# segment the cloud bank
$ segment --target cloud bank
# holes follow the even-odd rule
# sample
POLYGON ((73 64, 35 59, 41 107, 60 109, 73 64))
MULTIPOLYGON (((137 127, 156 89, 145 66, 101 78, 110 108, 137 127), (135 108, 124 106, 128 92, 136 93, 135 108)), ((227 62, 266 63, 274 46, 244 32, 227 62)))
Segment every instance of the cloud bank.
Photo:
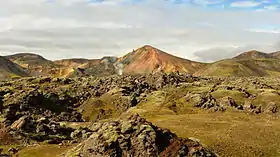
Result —
POLYGON ((20 52, 32 52, 40 54, 49 59, 57 59, 74 57, 83 58, 99 58, 109 55, 120 56, 129 52, 138 47, 148 44, 152 45, 175 55, 193 60, 202 61, 212 61, 232 56, 241 51, 246 51, 252 49, 258 49, 262 51, 273 51, 280 50, 280 23, 279 18, 280 14, 279 10, 280 2, 276 0, 270 1, 204 0, 87 0, 10 0, 5 2, 1 0, 0 21, 0 55, 5 55, 20 52))

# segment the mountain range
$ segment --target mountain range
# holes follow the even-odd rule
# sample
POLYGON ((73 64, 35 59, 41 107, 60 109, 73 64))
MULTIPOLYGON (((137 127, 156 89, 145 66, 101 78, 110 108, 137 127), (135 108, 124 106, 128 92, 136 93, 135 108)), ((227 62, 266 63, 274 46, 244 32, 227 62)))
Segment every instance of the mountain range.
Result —
POLYGON ((212 63, 206 63, 198 62, 174 56, 161 50, 149 45, 146 45, 130 52, 122 57, 117 57, 107 56, 100 59, 86 59, 80 58, 66 59, 51 61, 39 55, 30 53, 22 53, 6 56, 0 56, 0 79, 14 78, 30 76, 45 76, 64 77, 87 76, 105 76, 119 74, 119 75, 126 74, 141 74, 161 72, 169 73, 171 72, 188 73, 197 76, 267 76, 280 76, 280 52, 268 53, 261 52, 254 50, 242 53, 235 57, 217 61, 212 63))

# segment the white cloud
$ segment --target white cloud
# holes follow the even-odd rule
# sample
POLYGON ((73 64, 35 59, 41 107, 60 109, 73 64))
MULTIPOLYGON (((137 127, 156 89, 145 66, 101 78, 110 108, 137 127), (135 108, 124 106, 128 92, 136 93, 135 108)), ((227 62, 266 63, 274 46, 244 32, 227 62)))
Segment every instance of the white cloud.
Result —
POLYGON ((193 3, 201 5, 218 4, 223 2, 226 0, 193 0, 193 3))
POLYGON ((270 5, 262 7, 267 10, 274 10, 272 11, 276 10, 280 10, 279 9, 278 5, 270 5))
POLYGON ((280 28, 279 30, 277 29, 271 29, 273 30, 269 29, 271 30, 267 29, 250 29, 247 31, 262 33, 269 33, 276 34, 280 34, 280 28))
POLYGON ((261 2, 249 1, 245 1, 247 0, 243 1, 239 1, 231 3, 231 6, 234 7, 246 7, 244 8, 251 7, 255 7, 261 5, 259 4, 263 4, 261 2))
MULTIPOLYGON (((52 2, 44 0, 11 0, 0 2, 1 7, 0 14, 0 52, 10 53, 17 52, 35 52, 51 59, 56 59, 72 57, 80 57, 99 58, 105 55, 115 55, 120 56, 136 48, 146 44, 150 44, 178 56, 196 60, 201 59, 193 52, 222 47, 229 47, 233 45, 240 47, 249 47, 246 45, 265 45, 279 41, 280 34, 274 33, 262 33, 254 31, 248 31, 260 24, 275 25, 280 25, 279 16, 279 12, 265 12, 260 13, 253 11, 236 12, 227 10, 209 10, 198 7, 183 4, 172 5, 168 2, 157 0, 148 1, 134 5, 123 4, 119 5, 122 0, 106 0, 106 5, 98 3, 88 3, 88 0, 57 0, 52 2)), ((217 55, 222 53, 221 48, 217 55)), ((208 59, 204 57, 202 60, 208 60, 208 59)), ((214 3, 212 0, 207 2, 214 3)))

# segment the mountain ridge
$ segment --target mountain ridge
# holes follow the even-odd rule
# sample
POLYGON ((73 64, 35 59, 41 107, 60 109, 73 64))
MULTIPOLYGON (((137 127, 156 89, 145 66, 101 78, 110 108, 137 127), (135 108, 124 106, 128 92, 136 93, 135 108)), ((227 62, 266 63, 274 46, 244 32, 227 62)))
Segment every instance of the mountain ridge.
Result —
POLYGON ((168 73, 173 72, 187 73, 199 76, 203 75, 208 76, 280 76, 280 51, 269 53, 265 53, 260 51, 254 50, 244 52, 232 58, 221 60, 211 63, 206 63, 194 61, 175 56, 150 45, 145 45, 132 51, 121 57, 105 56, 99 59, 73 58, 57 60, 51 61, 37 54, 29 53, 21 53, 12 55, 4 56, 4 58, 13 63, 15 67, 19 67, 25 74, 19 75, 25 77, 29 71, 30 76, 40 76, 73 77, 86 75, 87 76, 102 76, 122 74, 144 74, 162 72, 168 73))
POLYGON ((277 51, 277 53, 266 53, 255 50, 251 50, 251 51, 244 52, 232 58, 217 61, 208 65, 205 69, 202 69, 195 73, 197 75, 218 76, 241 76, 245 77, 254 76, 280 76, 280 59, 276 57, 280 55, 277 51))

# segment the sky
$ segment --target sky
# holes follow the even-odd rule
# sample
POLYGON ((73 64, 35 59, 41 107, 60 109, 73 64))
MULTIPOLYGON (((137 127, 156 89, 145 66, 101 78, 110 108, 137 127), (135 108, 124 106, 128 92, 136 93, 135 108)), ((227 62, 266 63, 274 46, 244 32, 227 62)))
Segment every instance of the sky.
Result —
POLYGON ((210 62, 234 56, 242 52, 254 49, 259 51, 270 52, 280 50, 280 0, 168 0, 9 0, 5 1, 0 1, 0 55, 7 55, 22 52, 28 52, 40 54, 46 58, 53 60, 65 58, 100 58, 104 56, 121 56, 135 49, 144 45, 151 45, 174 55, 192 60, 199 61, 210 62))

